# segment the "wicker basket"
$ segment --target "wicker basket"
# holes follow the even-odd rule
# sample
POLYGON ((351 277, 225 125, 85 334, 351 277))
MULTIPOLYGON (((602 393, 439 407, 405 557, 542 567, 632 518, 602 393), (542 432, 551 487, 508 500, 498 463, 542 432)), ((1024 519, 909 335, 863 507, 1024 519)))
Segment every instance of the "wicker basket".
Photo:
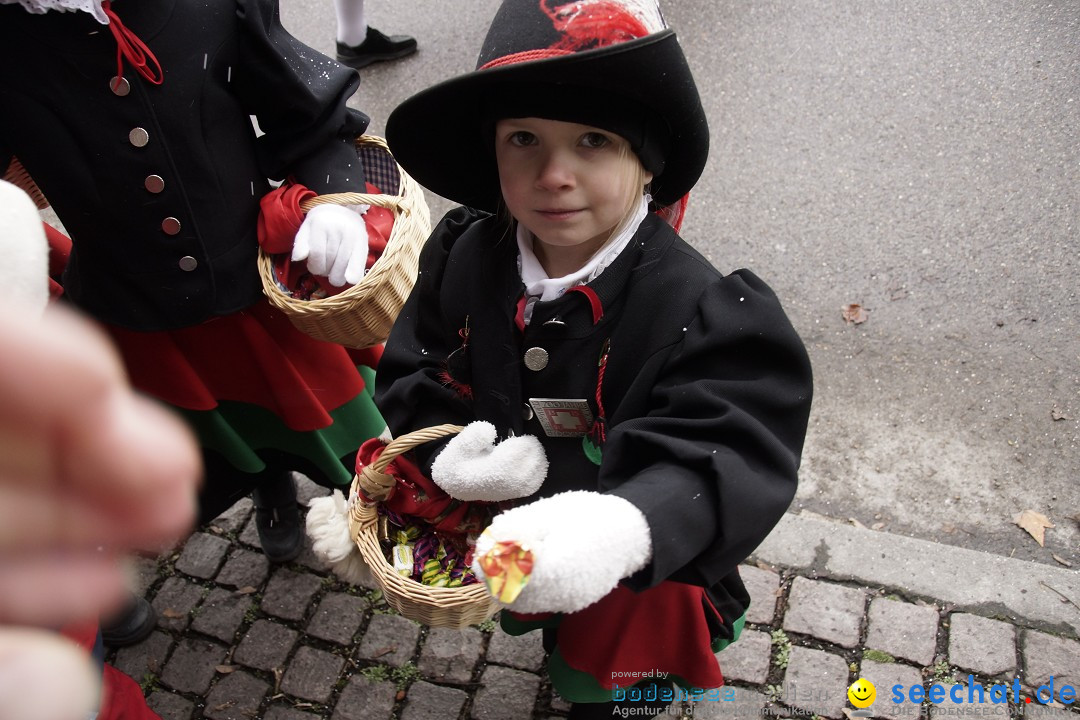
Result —
POLYGON ((377 502, 387 497, 397 480, 384 472, 391 461, 399 455, 425 442, 459 432, 463 427, 454 425, 440 425, 406 434, 389 443, 374 463, 366 467, 354 478, 353 491, 359 490, 375 502, 369 503, 359 500, 351 504, 349 515, 350 530, 363 558, 370 568, 388 604, 405 617, 432 627, 460 628, 481 623, 489 619, 500 609, 483 582, 454 588, 429 586, 397 574, 383 553, 378 532, 377 502))
POLYGON ((39 210, 45 209, 49 207, 49 203, 43 193, 30 176, 17 157, 12 157, 8 168, 3 177, 4 180, 17 186, 29 195, 39 210))
POLYGON ((317 339, 360 349, 384 342, 416 279, 420 250, 430 233, 430 217, 422 189, 394 160, 383 138, 365 135, 356 139, 357 151, 368 181, 381 188, 396 187, 397 195, 377 195, 357 193, 323 194, 301 204, 301 209, 306 211, 319 204, 365 204, 390 209, 394 215, 394 222, 385 250, 359 283, 334 296, 315 300, 301 300, 292 297, 279 286, 274 270, 272 256, 260 250, 258 266, 264 292, 271 304, 283 311, 298 329, 317 339))

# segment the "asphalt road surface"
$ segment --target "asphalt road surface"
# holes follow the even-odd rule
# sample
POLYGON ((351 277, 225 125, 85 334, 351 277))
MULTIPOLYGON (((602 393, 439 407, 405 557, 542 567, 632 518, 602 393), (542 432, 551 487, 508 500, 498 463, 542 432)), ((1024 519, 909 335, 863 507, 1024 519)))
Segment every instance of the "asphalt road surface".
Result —
MULTIPOLYGON (((1080 564, 1080 310, 1076 274, 1080 267, 1080 2, 1072 0, 996 3, 972 0, 669 0, 663 7, 692 64, 708 113, 713 141, 708 166, 694 193, 682 234, 725 272, 748 266, 774 287, 809 349, 815 367, 816 395, 795 508, 896 533, 1050 563, 1080 564), (1025 509, 1044 514, 1053 523, 1042 548, 1012 520, 1025 509), (853 302, 867 310, 865 323, 846 323, 840 310, 853 302)), ((432 83, 471 69, 497 0, 367 0, 369 22, 385 32, 416 35, 421 51, 407 60, 365 68, 353 104, 373 116, 372 133, 381 134, 386 116, 399 101, 432 83)), ((335 16, 331 0, 282 0, 284 24, 304 42, 332 54, 335 16)), ((431 194, 433 217, 451 205, 431 194)))

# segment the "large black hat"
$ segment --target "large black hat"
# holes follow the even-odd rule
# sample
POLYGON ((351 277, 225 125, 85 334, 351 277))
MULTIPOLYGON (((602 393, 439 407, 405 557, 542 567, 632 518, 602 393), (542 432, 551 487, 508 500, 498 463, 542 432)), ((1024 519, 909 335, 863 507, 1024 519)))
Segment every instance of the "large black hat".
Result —
POLYGON ((690 69, 673 30, 668 29, 654 0, 504 0, 491 24, 474 72, 442 82, 405 100, 389 116, 386 129, 388 144, 397 161, 421 184, 440 195, 469 206, 494 212, 501 194, 494 154, 493 123, 499 118, 531 116, 582 123, 610 130, 625 137, 654 178, 650 189, 658 206, 676 202, 693 187, 705 166, 709 142, 707 122, 690 69))

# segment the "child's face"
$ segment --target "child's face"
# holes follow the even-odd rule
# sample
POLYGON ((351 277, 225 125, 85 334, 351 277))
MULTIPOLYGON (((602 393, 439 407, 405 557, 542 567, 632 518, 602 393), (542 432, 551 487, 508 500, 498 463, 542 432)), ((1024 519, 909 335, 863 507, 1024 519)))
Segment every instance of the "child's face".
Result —
POLYGON ((581 124, 536 118, 498 120, 495 131, 496 155, 503 199, 514 218, 532 232, 542 247, 533 247, 543 263, 545 257, 560 257, 583 265, 604 243, 635 204, 652 176, 641 168, 640 162, 623 138, 609 131, 581 124))

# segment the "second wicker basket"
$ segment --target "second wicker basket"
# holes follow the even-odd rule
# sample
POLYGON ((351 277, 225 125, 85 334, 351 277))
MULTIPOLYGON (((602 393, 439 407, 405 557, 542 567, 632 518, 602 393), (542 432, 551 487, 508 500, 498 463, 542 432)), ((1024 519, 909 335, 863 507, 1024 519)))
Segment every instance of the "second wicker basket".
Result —
POLYGON ((463 427, 455 425, 440 425, 408 433, 390 442, 374 462, 364 467, 354 480, 352 498, 359 491, 373 502, 357 500, 350 507, 349 518, 350 530, 363 558, 370 568, 388 604, 405 617, 432 627, 460 628, 481 623, 491 618, 501 608, 482 583, 453 587, 433 587, 399 575, 384 555, 378 533, 377 503, 387 497, 397 482, 395 477, 385 472, 390 463, 401 454, 423 443, 460 432, 463 427))
POLYGON ((319 204, 365 204, 390 209, 394 215, 394 222, 385 250, 359 283, 336 295, 322 299, 304 300, 294 298, 278 285, 272 256, 260 250, 258 266, 264 293, 272 304, 286 314, 296 328, 317 339, 360 349, 384 342, 416 279, 420 250, 430 233, 430 214, 421 188, 393 159, 383 138, 365 135, 356 139, 357 153, 369 181, 381 188, 393 188, 397 194, 343 193, 320 195, 300 205, 306 211, 319 204))

